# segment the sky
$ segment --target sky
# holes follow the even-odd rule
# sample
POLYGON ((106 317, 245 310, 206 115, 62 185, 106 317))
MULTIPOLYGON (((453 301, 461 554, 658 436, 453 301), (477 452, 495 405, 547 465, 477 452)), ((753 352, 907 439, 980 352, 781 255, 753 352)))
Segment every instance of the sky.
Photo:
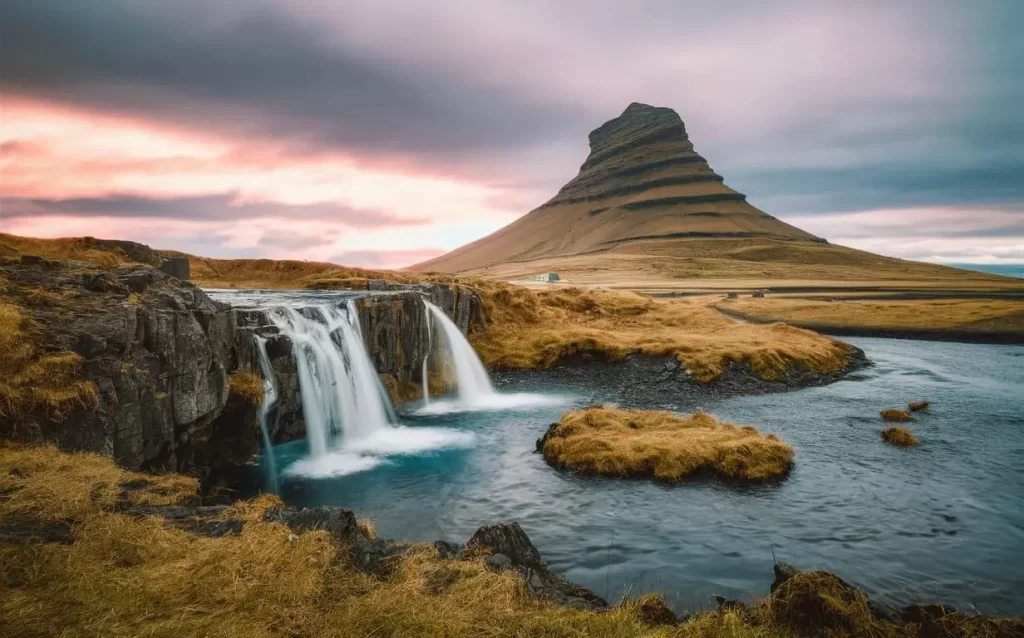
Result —
POLYGON ((420 262, 492 232, 546 201, 576 173, 587 154, 587 133, 635 101, 676 109, 698 150, 727 182, 762 210, 834 242, 894 256, 937 262, 1024 263, 1024 3, 1016 0, 907 0, 902 2, 826 0, 690 2, 679 0, 420 0, 178 0, 167 2, 128 0, 15 0, 0 3, 0 231, 35 236, 90 236, 129 239, 206 256, 310 259, 390 269, 420 262))

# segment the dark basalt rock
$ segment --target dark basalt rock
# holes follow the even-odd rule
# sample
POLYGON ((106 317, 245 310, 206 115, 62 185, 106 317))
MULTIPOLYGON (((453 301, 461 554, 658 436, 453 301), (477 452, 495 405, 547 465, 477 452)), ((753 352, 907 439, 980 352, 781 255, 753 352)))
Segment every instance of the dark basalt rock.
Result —
POLYGON ((660 626, 670 626, 679 623, 682 619, 669 609, 661 597, 647 597, 637 606, 636 615, 639 620, 646 625, 653 627, 660 626))
POLYGON ((483 526, 473 535, 463 551, 463 555, 472 555, 478 552, 491 554, 486 563, 488 568, 496 571, 510 569, 516 571, 523 579, 530 595, 536 598, 549 600, 557 604, 581 609, 596 610, 607 608, 607 603, 591 591, 573 583, 550 570, 542 560, 539 552, 517 522, 483 526))
POLYGON ((351 510, 337 507, 322 506, 322 507, 296 509, 288 507, 276 508, 267 511, 262 519, 266 522, 273 522, 282 523, 297 532, 302 532, 316 530, 326 530, 332 538, 341 543, 352 543, 360 537, 355 516, 351 510))

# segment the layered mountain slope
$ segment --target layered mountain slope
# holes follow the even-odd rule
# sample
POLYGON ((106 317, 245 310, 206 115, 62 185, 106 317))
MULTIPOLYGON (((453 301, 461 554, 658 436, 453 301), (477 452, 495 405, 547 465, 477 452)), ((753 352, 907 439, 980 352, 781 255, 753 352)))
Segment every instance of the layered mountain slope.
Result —
POLYGON ((589 136, 590 153, 577 175, 548 202, 501 230, 438 258, 413 266, 412 270, 456 273, 514 280, 553 270, 575 284, 623 288, 653 292, 700 288, 795 287, 821 289, 825 287, 892 288, 1021 289, 1021 281, 935 265, 892 258, 835 245, 770 216, 748 203, 745 196, 728 187, 695 150, 679 117, 674 110, 634 103, 616 118, 595 129, 589 136))
POLYGON ((821 239, 778 220, 747 203, 746 196, 729 188, 694 149, 680 117, 674 110, 633 103, 619 116, 593 131, 589 137, 591 151, 576 177, 565 185, 554 198, 521 219, 487 237, 414 268, 421 270, 468 271, 500 263, 607 250, 627 242, 656 239, 758 238, 823 243, 821 239))

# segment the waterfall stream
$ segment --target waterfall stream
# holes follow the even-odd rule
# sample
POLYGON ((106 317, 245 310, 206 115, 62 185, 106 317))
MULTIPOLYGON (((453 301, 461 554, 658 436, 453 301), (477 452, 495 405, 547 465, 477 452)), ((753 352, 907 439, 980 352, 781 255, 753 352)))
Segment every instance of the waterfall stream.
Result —
POLYGON ((483 402, 495 394, 489 377, 480 359, 458 327, 442 310, 430 302, 425 300, 423 301, 431 317, 440 325, 440 331, 446 344, 455 369, 458 397, 460 402, 471 405, 483 402))
POLYGON ((260 407, 258 418, 267 467, 268 478, 270 492, 275 494, 279 493, 276 464, 268 421, 271 413, 276 410, 279 397, 276 375, 274 371, 266 349, 266 338, 255 336, 263 380, 264 397, 260 407))
POLYGON ((268 318, 292 343, 296 364, 309 456, 288 466, 284 473, 311 476, 342 475, 366 470, 385 462, 385 456, 414 454, 429 450, 473 445, 474 436, 470 433, 441 428, 399 426, 392 403, 368 354, 359 320, 355 299, 346 301, 341 307, 329 305, 307 308, 275 307, 268 312, 268 318))

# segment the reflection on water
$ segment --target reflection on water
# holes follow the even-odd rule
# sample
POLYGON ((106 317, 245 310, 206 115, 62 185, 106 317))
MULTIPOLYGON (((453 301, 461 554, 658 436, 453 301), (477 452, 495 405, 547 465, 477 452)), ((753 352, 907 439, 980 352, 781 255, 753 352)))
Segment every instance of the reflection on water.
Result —
MULTIPOLYGON (((541 403, 528 409, 405 415, 405 426, 447 427, 474 436, 473 446, 411 455, 393 454, 376 467, 326 480, 289 479, 282 487, 285 500, 301 504, 338 504, 373 518, 381 535, 412 540, 443 539, 464 542, 480 524, 519 520, 553 568, 593 590, 616 599, 622 592, 663 591, 677 608, 706 607, 712 594, 740 597, 767 594, 773 556, 801 567, 827 569, 893 602, 941 600, 987 612, 1024 612, 1019 592, 1024 591, 1024 453, 1024 347, 866 339, 847 339, 865 350, 875 364, 847 381, 797 392, 727 400, 704 406, 723 419, 777 433, 797 449, 795 470, 785 483, 741 489, 711 482, 669 486, 642 481, 578 477, 552 470, 534 450, 535 441, 566 407, 541 403), (914 450, 883 445, 878 410, 921 399, 933 403, 911 426, 922 445, 914 450)), ((302 455, 301 443, 279 449, 284 465, 302 455)), ((553 393, 559 389, 540 380, 528 391, 553 393)), ((602 397, 588 395, 577 400, 580 405, 602 397)))

